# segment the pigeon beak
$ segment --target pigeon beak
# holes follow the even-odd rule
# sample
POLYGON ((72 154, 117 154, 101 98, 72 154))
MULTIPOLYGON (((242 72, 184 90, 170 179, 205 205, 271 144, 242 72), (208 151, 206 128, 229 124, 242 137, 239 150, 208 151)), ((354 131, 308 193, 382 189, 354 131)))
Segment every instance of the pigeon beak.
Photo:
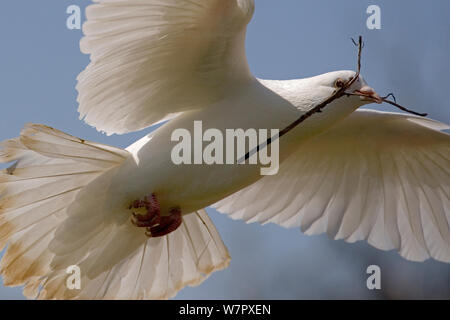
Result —
POLYGON ((374 89, 369 86, 366 85, 361 88, 355 91, 356 94, 361 96, 361 99, 364 101, 377 102, 375 103, 381 104, 383 101, 381 97, 376 93, 374 89))

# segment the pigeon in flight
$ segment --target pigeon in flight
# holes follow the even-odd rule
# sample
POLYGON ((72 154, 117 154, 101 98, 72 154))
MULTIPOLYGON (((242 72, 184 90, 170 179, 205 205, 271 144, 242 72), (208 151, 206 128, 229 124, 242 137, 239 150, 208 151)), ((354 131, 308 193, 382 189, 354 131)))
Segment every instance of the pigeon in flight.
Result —
POLYGON ((307 234, 327 233, 330 237, 351 242, 363 240, 382 250, 396 249, 406 260, 421 261, 431 258, 450 263, 450 137, 445 131, 450 126, 436 121, 408 114, 358 110, 362 105, 383 100, 356 71, 336 71, 310 78, 281 81, 256 79, 250 72, 245 53, 246 28, 254 12, 254 0, 96 0, 88 8, 81 51, 90 55, 90 65, 79 75, 77 86, 80 118, 106 134, 123 134, 143 129, 161 122, 165 124, 125 149, 121 149, 80 139, 44 125, 27 124, 19 137, 1 142, 0 161, 11 165, 0 173, 0 249, 7 248, 0 264, 0 272, 6 286, 24 286, 25 297, 44 299, 161 299, 173 297, 182 287, 198 285, 213 272, 227 267, 230 259, 227 249, 204 208, 211 206, 233 218, 249 222, 274 223, 288 228, 299 227, 307 234), (279 139, 279 166, 277 175, 260 175, 260 166, 208 164, 177 165, 170 159, 173 146, 172 133, 181 127, 192 132, 195 121, 201 121, 204 129, 283 129, 331 96, 345 84, 351 83, 345 95, 336 99, 320 112, 314 114, 279 139), (80 288, 67 287, 67 269, 76 265, 80 271, 80 288))

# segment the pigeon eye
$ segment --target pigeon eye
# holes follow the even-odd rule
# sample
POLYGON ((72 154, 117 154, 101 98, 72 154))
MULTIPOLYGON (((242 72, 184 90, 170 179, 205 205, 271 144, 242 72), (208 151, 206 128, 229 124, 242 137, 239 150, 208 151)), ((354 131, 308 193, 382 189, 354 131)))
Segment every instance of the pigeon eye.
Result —
POLYGON ((336 88, 340 88, 344 87, 345 83, 346 82, 342 79, 340 78, 336 80, 334 85, 336 88))

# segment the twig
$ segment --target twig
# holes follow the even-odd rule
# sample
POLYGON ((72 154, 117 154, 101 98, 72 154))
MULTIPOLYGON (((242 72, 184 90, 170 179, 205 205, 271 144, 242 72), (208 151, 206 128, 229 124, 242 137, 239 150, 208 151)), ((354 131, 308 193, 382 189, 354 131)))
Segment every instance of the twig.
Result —
MULTIPOLYGON (((396 103, 396 101, 395 96, 391 93, 384 97, 381 97, 381 100, 386 103, 390 104, 404 111, 418 116, 425 117, 429 115, 426 113, 421 113, 411 110, 396 103), (386 98, 392 96, 394 100, 395 101, 391 101, 386 98)), ((356 96, 365 97, 365 95, 360 93, 351 93, 349 92, 345 94, 349 96, 356 96)))
POLYGON ((383 97, 381 97, 382 100, 386 100, 387 98, 392 97, 395 103, 397 102, 395 95, 393 93, 389 93, 389 94, 383 97))
POLYGON ((424 117, 428 116, 428 114, 426 113, 422 113, 416 112, 412 110, 406 108, 396 103, 397 102, 390 101, 386 99, 382 99, 383 101, 396 107, 406 112, 419 116, 424 117))

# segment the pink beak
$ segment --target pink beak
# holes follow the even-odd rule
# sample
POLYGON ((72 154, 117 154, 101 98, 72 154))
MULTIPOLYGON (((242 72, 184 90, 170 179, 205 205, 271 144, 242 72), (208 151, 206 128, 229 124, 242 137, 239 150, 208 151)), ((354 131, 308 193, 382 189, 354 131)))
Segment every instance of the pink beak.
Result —
POLYGON ((364 101, 371 101, 380 104, 383 102, 382 98, 376 93, 374 89, 369 86, 365 85, 367 86, 364 86, 360 89, 359 90, 355 90, 355 93, 362 96, 364 101))

